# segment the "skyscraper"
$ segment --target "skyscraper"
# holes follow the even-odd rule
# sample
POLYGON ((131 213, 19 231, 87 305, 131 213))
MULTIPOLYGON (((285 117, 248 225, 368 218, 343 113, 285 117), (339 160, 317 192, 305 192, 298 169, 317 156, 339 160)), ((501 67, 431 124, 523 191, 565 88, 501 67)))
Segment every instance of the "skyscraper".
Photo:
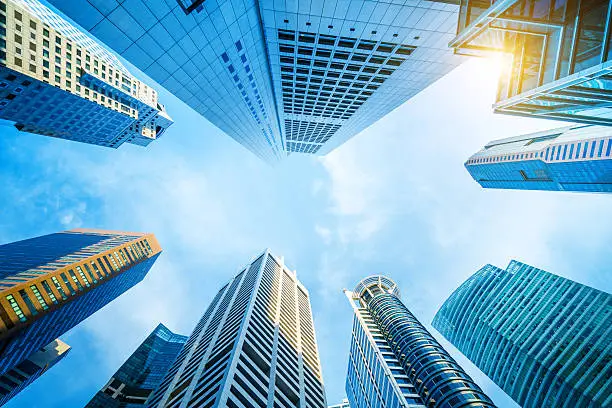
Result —
POLYGON ((344 290, 354 311, 354 318, 346 389, 351 408, 391 408, 404 407, 409 408, 442 407, 446 408, 461 407, 494 407, 493 403, 475 383, 409 311, 400 299, 399 287, 390 279, 383 276, 372 276, 361 280, 353 292, 344 290))
POLYGON ((4 374, 0 376, 0 406, 5 404, 59 361, 65 357, 70 350, 70 346, 58 339, 50 343, 34 353, 28 358, 20 363, 4 374))
POLYGON ((0 375, 5 373, 55 339, 81 322, 143 279, 162 250, 153 234, 77 229, 14 242, 0 246, 0 375))
POLYGON ((173 333, 162 324, 159 324, 94 397, 85 407, 90 408, 126 408, 143 406, 150 395, 159 384, 186 342, 187 337, 173 333))
POLYGON ((465 165, 470 174, 483 188, 497 188, 533 190, 545 190, 612 193, 612 129, 607 127, 582 125, 557 129, 498 140, 490 142, 481 150, 468 159, 465 165))
POLYGON ((172 122, 159 102, 157 92, 139 80, 126 69, 117 58, 81 31, 45 6, 37 0, 0 0, 0 118, 12 122, 17 130, 115 148, 126 142, 143 146, 160 137, 172 122))
POLYGON ((559 1, 539 0, 508 0, 500 1, 478 0, 466 0, 461 3, 457 35, 449 44, 458 54, 481 55, 493 52, 501 52, 507 54, 507 64, 500 80, 495 111, 508 114, 562 120, 599 125, 612 125, 612 86, 609 73, 612 66, 612 51, 610 44, 612 13, 612 0, 559 1))
POLYGON ((523 408, 574 408, 579 407, 600 408, 612 405, 612 295, 513 260, 505 270, 488 264, 466 281, 447 299, 434 318, 433 325, 440 332, 523 408))
POLYGON ((350 408, 350 403, 349 405, 348 399, 345 398, 341 403, 329 406, 328 408, 350 408))
POLYGON ((293 152, 325 154, 370 125, 447 73, 463 60, 453 54, 446 46, 455 33, 459 6, 448 0, 419 1, 403 4, 380 1, 346 1, 300 0, 293 2, 217 0, 140 1, 51 0, 59 9, 240 143, 265 160, 278 160, 293 152))
POLYGON ((248 406, 305 407, 326 408, 323 384, 308 292, 298 280, 295 273, 287 269, 282 260, 265 251, 220 289, 194 330, 160 386, 148 401, 147 407, 228 407, 232 408, 248 406))

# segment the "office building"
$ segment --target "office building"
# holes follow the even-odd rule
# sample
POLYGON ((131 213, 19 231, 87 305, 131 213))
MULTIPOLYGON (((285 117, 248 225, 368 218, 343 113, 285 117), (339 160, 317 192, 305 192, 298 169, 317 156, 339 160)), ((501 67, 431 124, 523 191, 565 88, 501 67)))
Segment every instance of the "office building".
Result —
POLYGON ((465 165, 470 174, 482 187, 489 188, 612 193, 612 129, 608 127, 579 125, 493 141, 489 143, 480 151, 469 158, 465 165))
POLYGON ((449 44, 458 54, 479 55, 500 52, 506 55, 506 65, 500 80, 495 111, 508 114, 608 126, 612 125, 612 85, 609 73, 612 66, 612 51, 610 47, 612 12, 612 0, 555 1, 543 0, 506 0, 500 1, 466 0, 461 3, 458 25, 458 34, 449 44))
POLYGON ((414 408, 437 407, 452 408, 457 407, 494 407, 493 403, 456 362, 429 333, 400 300, 399 287, 390 279, 383 276, 372 276, 362 280, 352 292, 344 290, 354 312, 354 317, 346 387, 347 396, 352 408, 414 408))
POLYGON ((279 160, 292 152, 326 154, 412 97, 462 62, 446 45, 455 35, 459 6, 451 1, 423 1, 404 4, 379 1, 316 1, 275 2, 271 0, 218 1, 184 0, 172 1, 50 0, 59 9, 237 141, 266 161, 279 160))
POLYGON ((350 408, 350 405, 348 399, 344 398, 341 403, 329 406, 328 408, 350 408))
POLYGON ((0 119, 8 121, 21 131, 115 148, 126 142, 143 146, 160 137, 172 122, 159 102, 157 92, 139 80, 126 69, 117 58, 73 25, 36 0, 0 0, 0 119))
POLYGON ((433 320, 433 326, 523 408, 574 408, 579 407, 600 408, 612 406, 612 295, 513 260, 505 270, 488 264, 467 280, 445 301, 433 320))
POLYGON ((150 395, 161 382, 166 373, 186 342, 187 337, 174 333, 160 323, 85 407, 88 408, 126 408, 143 407, 150 395))
POLYGON ((0 376, 0 406, 5 404, 59 361, 65 357, 70 350, 70 346, 58 339, 50 343, 34 353, 28 358, 15 366, 11 370, 0 376))
POLYGON ((308 292, 298 280, 295 273, 289 270, 280 259, 266 251, 244 268, 218 291, 161 384, 147 403, 147 407, 196 407, 233 408, 249 406, 256 407, 326 407, 322 376, 308 292))
POLYGON ((77 229, 14 242, 0 246, 0 375, 5 373, 106 305, 143 279, 162 250, 153 234, 77 229))

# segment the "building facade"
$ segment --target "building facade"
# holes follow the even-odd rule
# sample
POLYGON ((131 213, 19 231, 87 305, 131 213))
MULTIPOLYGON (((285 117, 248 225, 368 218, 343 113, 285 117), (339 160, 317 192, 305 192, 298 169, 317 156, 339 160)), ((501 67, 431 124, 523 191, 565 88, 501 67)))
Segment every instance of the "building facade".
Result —
POLYGON ((434 318, 433 326, 521 406, 525 408, 573 408, 578 407, 601 408, 612 405, 612 295, 513 260, 505 270, 491 265, 486 265, 466 281, 447 299, 434 318))
POLYGON ((409 311, 400 299, 399 289, 391 279, 383 276, 372 276, 362 280, 352 292, 344 290, 354 311, 354 319, 346 387, 347 396, 352 408, 414 408, 437 407, 442 408, 465 407, 491 407, 495 406, 479 387, 409 311))
POLYGON ((404 4, 379 1, 348 1, 298 0, 294 2, 276 2, 269 0, 217 0, 140 1, 51 0, 54 5, 222 130, 264 160, 272 161, 280 159, 292 152, 325 154, 396 108, 458 65, 463 59, 453 55, 446 45, 455 35, 459 6, 453 1, 423 1, 404 4))
POLYGON ((52 341, 66 332, 142 280, 158 257, 161 249, 154 235, 137 233, 79 229, 46 235, 0 246, 0 375, 5 373, 52 341))
POLYGON ((489 143, 481 150, 468 159, 465 165, 469 173, 482 187, 490 188, 612 193, 612 129, 608 127, 579 125, 493 141, 489 143))
POLYGON ((115 148, 126 142, 143 146, 160 137, 172 122, 159 102, 157 92, 139 80, 126 69, 117 58, 73 25, 36 0, 0 0, 0 118, 10 122, 21 131, 115 148))
POLYGON ((0 406, 5 404, 54 365, 66 356, 70 350, 70 346, 58 339, 56 339, 31 355, 25 360, 15 366, 11 370, 0 376, 0 406))
POLYGON ((345 398, 341 403, 329 406, 328 408, 350 408, 350 405, 348 399, 345 398))
POLYGON ((175 360, 187 340, 186 336, 175 334, 163 325, 159 324, 85 407, 90 408, 129 408, 142 407, 152 392, 158 387, 167 371, 175 360))
POLYGON ((234 408, 247 406, 258 407, 326 407, 323 383, 308 292, 298 280, 295 273, 285 267, 282 260, 265 251, 220 289, 194 330, 161 384, 147 403, 147 407, 227 407, 234 408))
POLYGON ((458 34, 449 44, 458 54, 481 55, 496 52, 504 53, 508 59, 500 81, 495 111, 501 113, 608 126, 612 125, 612 86, 609 73, 612 66, 612 51, 610 44, 612 25, 612 0, 555 1, 543 0, 466 0, 462 2, 458 25, 458 34))

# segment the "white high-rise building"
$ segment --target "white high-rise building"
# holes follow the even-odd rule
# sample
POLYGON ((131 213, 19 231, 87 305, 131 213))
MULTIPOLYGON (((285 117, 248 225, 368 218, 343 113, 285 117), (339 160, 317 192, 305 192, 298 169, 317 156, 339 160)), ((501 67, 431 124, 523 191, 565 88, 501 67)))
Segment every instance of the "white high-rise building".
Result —
POLYGON ((0 118, 13 123, 17 130, 115 148, 126 142, 143 146, 160 137, 172 123, 164 108, 158 101, 158 93, 133 76, 116 57, 91 38, 37 0, 0 0, 0 118))
POLYGON ((194 330, 158 388, 146 403, 150 407, 231 407, 306 407, 326 408, 323 383, 308 291, 297 279, 295 272, 290 271, 280 259, 265 251, 220 289, 194 330))

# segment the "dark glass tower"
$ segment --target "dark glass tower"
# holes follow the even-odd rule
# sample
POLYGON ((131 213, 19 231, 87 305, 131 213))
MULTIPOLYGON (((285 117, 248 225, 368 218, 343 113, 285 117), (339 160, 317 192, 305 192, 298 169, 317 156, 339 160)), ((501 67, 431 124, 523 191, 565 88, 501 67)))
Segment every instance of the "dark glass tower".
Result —
POLYGON ((351 408, 394 408, 398 407, 425 408, 494 407, 493 403, 402 303, 397 285, 391 280, 383 276, 372 276, 361 281, 353 292, 345 291, 355 312, 346 388, 351 408))
POLYGON ((3 374, 84 320, 143 279, 162 250, 153 234, 91 230, 72 230, 24 240, 0 246, 0 374, 3 374))
POLYGON ((0 406, 5 404, 54 365, 66 356, 70 350, 70 346, 58 339, 56 339, 38 351, 34 353, 28 358, 17 365, 0 377, 0 406))
POLYGON ((308 292, 297 279, 296 274, 284 266, 283 261, 266 251, 220 289, 187 341, 183 349, 158 388, 146 404, 150 407, 204 407, 208 408, 269 407, 299 407, 326 408, 323 384, 308 292))
POLYGON ((523 408, 600 408, 612 406, 612 299, 612 295, 513 260, 506 269, 486 265, 467 280, 447 299, 434 318, 433 325, 440 332, 523 408))
POLYGON ((161 323, 154 330, 144 341, 86 406, 88 408, 123 408, 143 406, 149 396, 160 383, 170 366, 175 360, 187 340, 186 336, 178 335, 172 332, 161 323))

